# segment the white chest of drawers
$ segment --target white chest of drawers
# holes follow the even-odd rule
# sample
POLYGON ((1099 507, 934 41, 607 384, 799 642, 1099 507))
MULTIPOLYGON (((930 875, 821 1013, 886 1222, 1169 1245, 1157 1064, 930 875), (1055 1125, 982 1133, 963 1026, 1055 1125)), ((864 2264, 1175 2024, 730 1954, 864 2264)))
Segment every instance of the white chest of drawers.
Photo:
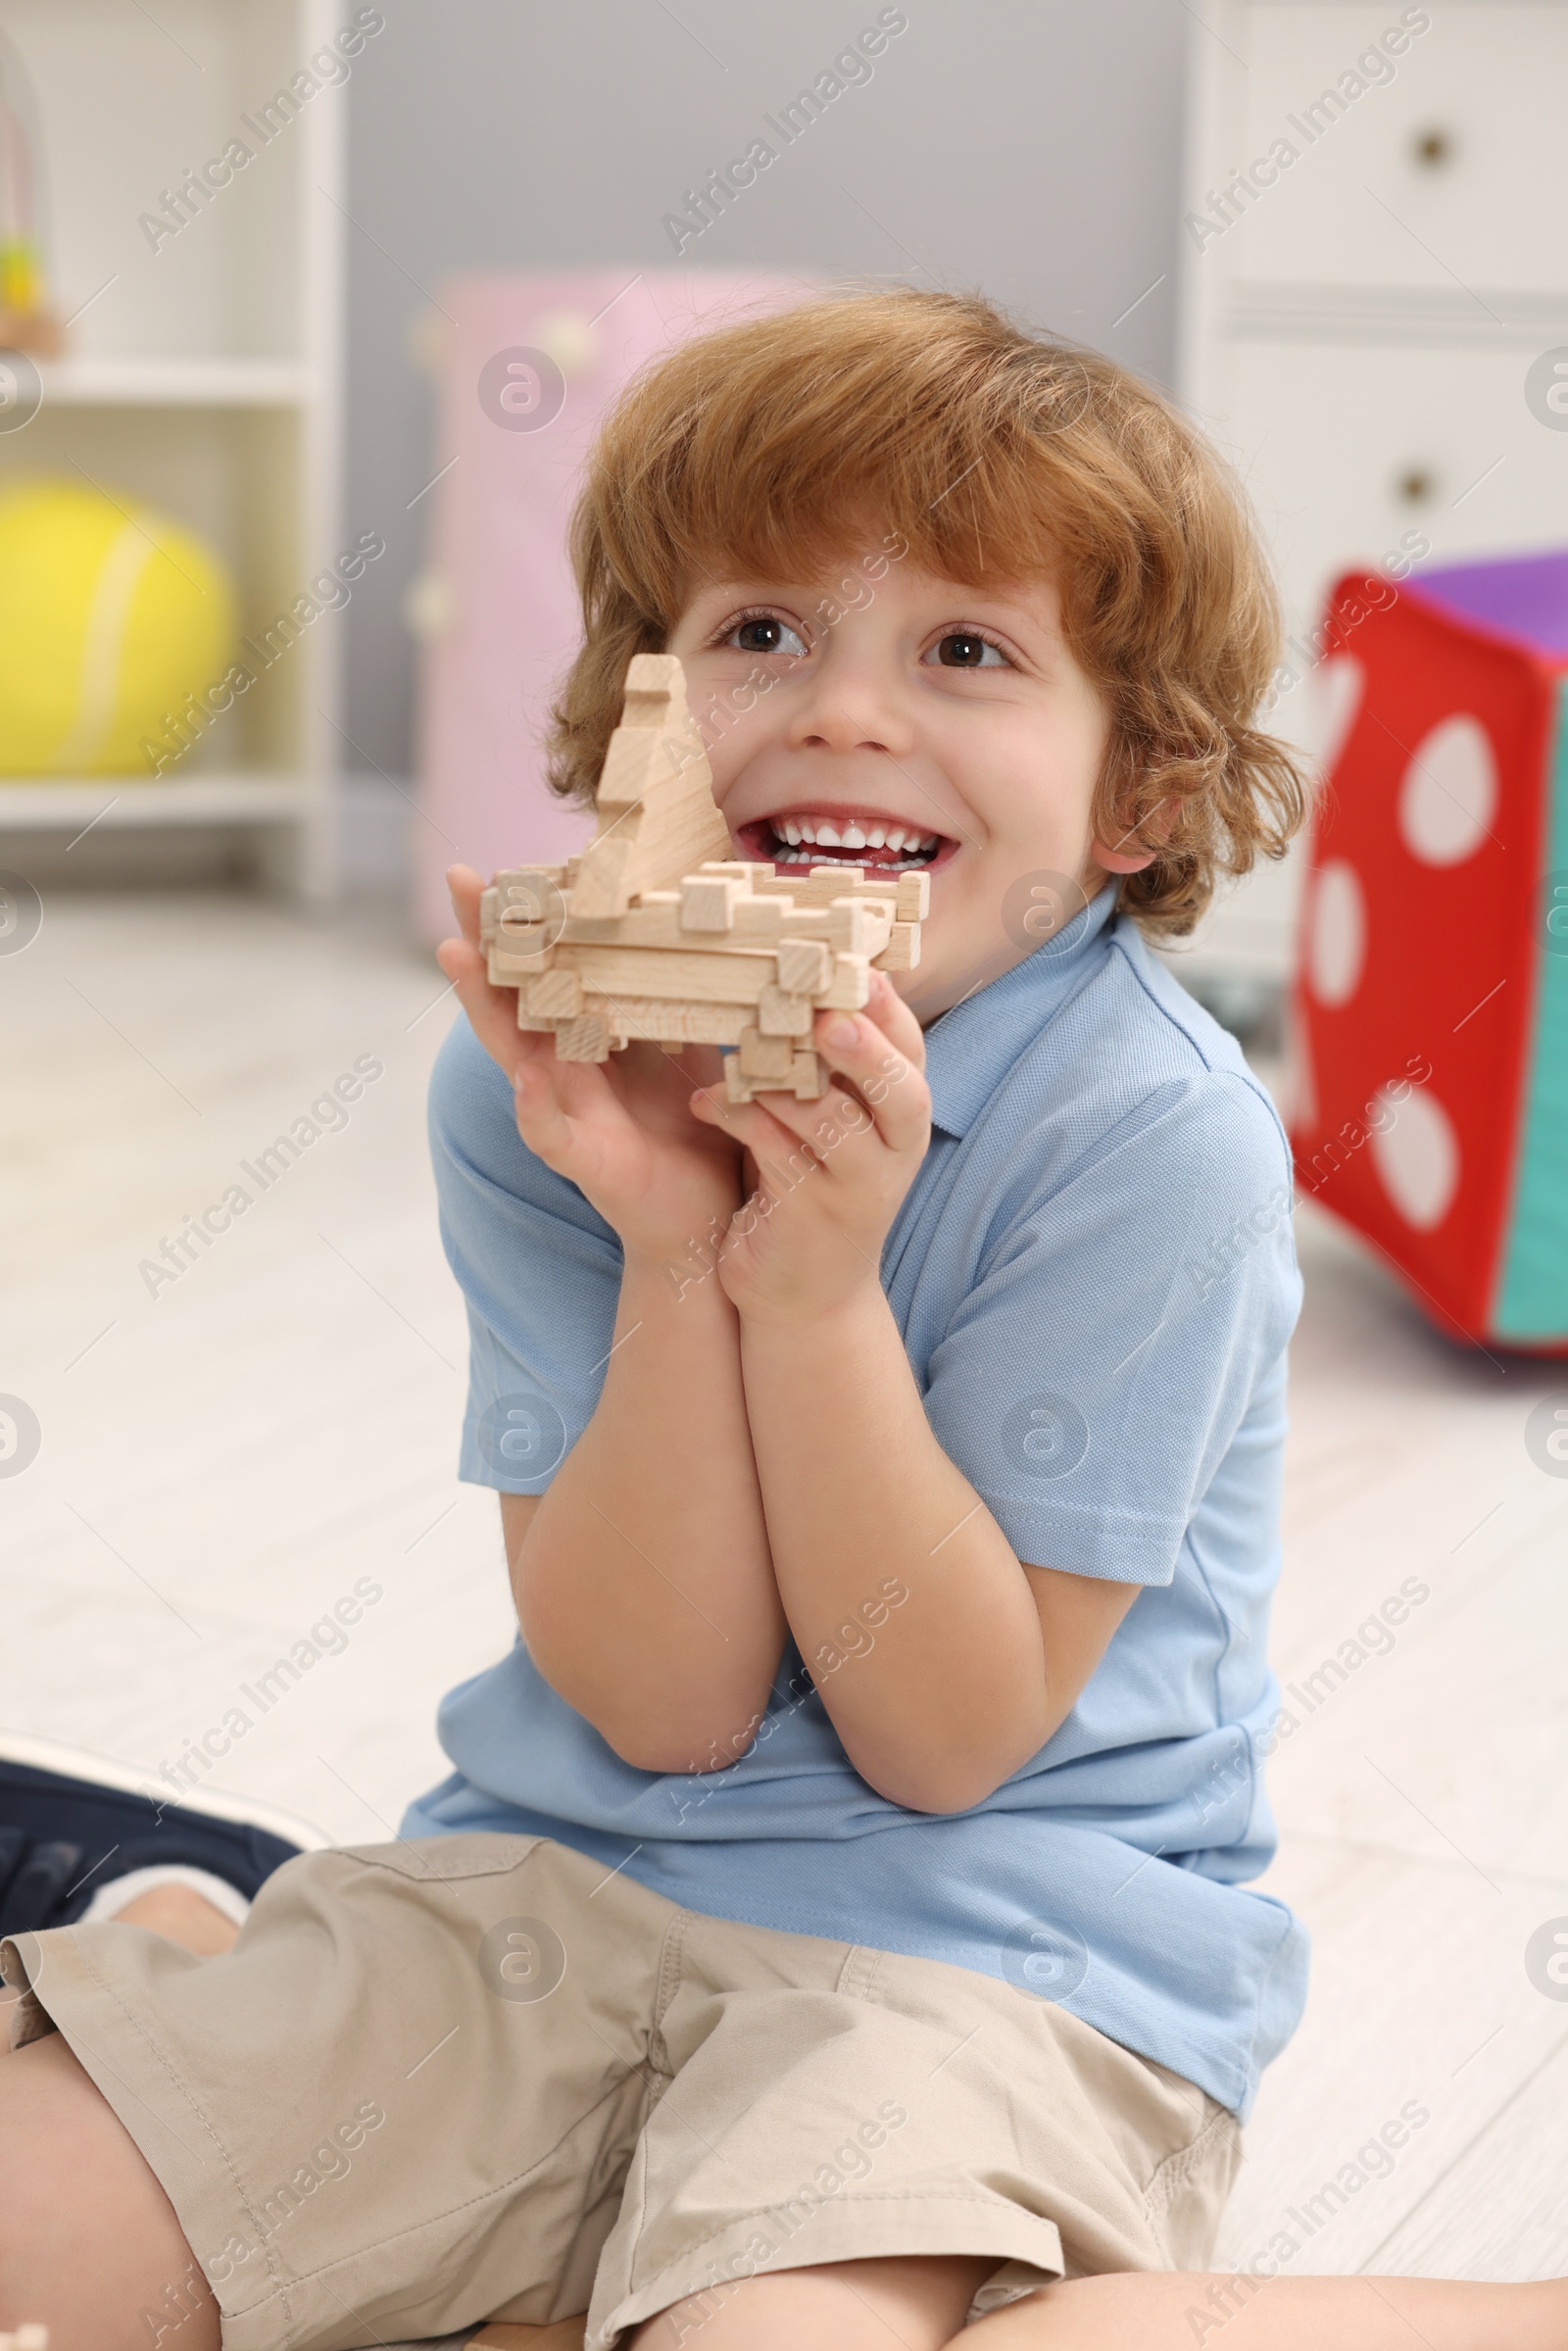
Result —
MULTIPOLYGON (((1543 398, 1553 350, 1568 362, 1568 7, 1557 0, 1471 0, 1469 5, 1200 0, 1191 29, 1187 161, 1182 204, 1180 397, 1241 470, 1275 561, 1293 644, 1272 723, 1310 750, 1315 705, 1311 634, 1332 577, 1351 563, 1420 568, 1472 556, 1568 542, 1568 416, 1543 398)), ((1213 911, 1193 949, 1193 964, 1266 984, 1292 967, 1300 851, 1235 889, 1213 911)))

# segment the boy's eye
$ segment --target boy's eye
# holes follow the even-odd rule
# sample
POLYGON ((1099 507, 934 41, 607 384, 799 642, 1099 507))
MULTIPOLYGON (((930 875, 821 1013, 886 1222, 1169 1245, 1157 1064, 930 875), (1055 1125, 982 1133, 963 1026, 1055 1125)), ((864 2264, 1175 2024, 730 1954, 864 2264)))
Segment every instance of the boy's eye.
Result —
POLYGON ((973 631, 960 630, 945 634, 931 650, 940 665, 975 668, 986 666, 1008 665, 999 646, 973 631))
POLYGON ((748 653, 764 654, 781 653, 802 659, 808 651, 798 632, 775 614, 760 613, 745 616, 726 632, 723 642, 748 653))

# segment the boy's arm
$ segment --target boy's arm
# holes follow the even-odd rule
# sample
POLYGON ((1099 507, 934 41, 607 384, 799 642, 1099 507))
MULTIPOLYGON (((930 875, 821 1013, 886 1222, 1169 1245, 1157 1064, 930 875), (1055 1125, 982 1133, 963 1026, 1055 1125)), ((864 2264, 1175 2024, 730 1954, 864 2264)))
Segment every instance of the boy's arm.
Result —
POLYGON ((761 1173, 760 1192, 736 1219, 719 1273, 739 1311, 746 1397, 775 1576, 791 1627, 852 1763, 890 1801, 927 1812, 961 1811, 981 1801, 1043 1746, 1074 1703, 1140 1587, 1026 1566, 932 1432, 878 1275, 881 1245, 928 1146, 929 1112, 918 1025, 882 979, 865 1016, 818 1019, 815 1047, 858 1090, 800 1105, 780 1096, 740 1110, 697 1106, 746 1141, 761 1173))
POLYGON ((732 1760, 751 1743, 778 1666, 787 1628, 772 1571, 743 1391, 736 1312, 715 1280, 694 1283, 681 1296, 663 1266, 628 1250, 604 1391, 592 1418, 508 1555, 523 1641, 545 1680, 596 1727, 624 1761, 651 1771, 686 1772, 732 1760))
POLYGON ((606 1066, 557 1063, 552 1038, 517 1031, 515 995, 490 986, 477 942, 480 877, 460 866, 449 876, 464 937, 444 944, 440 956, 479 1040, 513 1082, 522 1143, 579 1189, 621 1239, 625 1266, 602 1395, 590 1422, 543 1497, 519 1497, 505 1513, 510 1576, 524 1639, 537 1668, 626 1761, 650 1770, 689 1770, 740 1752, 757 1727, 777 1668, 786 1629, 769 1558, 741 1374, 738 1315, 716 1280, 693 1277, 687 1244, 728 1220, 741 1197, 736 1144, 692 1120, 688 1105, 699 1075, 654 1047, 635 1047, 606 1066))
POLYGON ((858 1290, 832 1317, 809 1326, 744 1317, 742 1356, 775 1575, 794 1633, 845 1748, 862 1779, 892 1802, 928 1813, 957 1812, 980 1802, 1044 1745, 1073 1706, 1140 1587, 1021 1564, 995 1519, 934 1438, 894 1319, 880 1288, 858 1290))

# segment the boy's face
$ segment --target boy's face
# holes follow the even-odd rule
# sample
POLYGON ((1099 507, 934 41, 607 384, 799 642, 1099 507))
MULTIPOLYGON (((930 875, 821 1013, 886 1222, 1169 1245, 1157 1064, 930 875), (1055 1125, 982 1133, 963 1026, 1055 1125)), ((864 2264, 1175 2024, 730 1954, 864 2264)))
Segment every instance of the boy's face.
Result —
POLYGON ((691 705, 705 727, 716 800, 740 857, 773 861, 780 874, 837 861, 884 874, 925 867, 932 879, 919 967, 895 983, 924 1022, 1023 959, 1106 882, 1095 858, 1091 809, 1109 736, 1107 710, 1063 638, 1056 591, 1048 581, 977 592, 870 552, 813 582, 743 577, 700 586, 668 640, 684 665, 691 705))

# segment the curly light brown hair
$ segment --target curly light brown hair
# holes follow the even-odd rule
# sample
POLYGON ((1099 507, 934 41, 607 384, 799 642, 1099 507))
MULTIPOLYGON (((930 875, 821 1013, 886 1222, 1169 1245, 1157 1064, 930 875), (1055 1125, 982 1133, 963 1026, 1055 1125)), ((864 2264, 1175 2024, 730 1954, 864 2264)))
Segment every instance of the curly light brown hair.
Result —
POLYGON ((1101 839, 1155 852, 1152 864, 1120 880, 1121 903, 1152 934, 1188 933, 1209 903, 1217 876, 1246 874, 1259 856, 1279 857, 1306 812, 1302 774, 1287 746, 1252 725, 1279 656, 1279 609, 1243 492, 1214 451, 1164 398, 1102 354, 1027 333, 982 298, 897 289, 831 296, 708 333, 654 361, 627 388, 600 430, 572 522, 571 543, 585 637, 551 715, 550 782, 558 793, 590 804, 634 653, 662 650, 697 582, 714 571, 813 579, 877 534, 900 532, 918 566, 970 588, 1054 579, 1070 647, 1108 706, 1111 737, 1094 812, 1101 839))

